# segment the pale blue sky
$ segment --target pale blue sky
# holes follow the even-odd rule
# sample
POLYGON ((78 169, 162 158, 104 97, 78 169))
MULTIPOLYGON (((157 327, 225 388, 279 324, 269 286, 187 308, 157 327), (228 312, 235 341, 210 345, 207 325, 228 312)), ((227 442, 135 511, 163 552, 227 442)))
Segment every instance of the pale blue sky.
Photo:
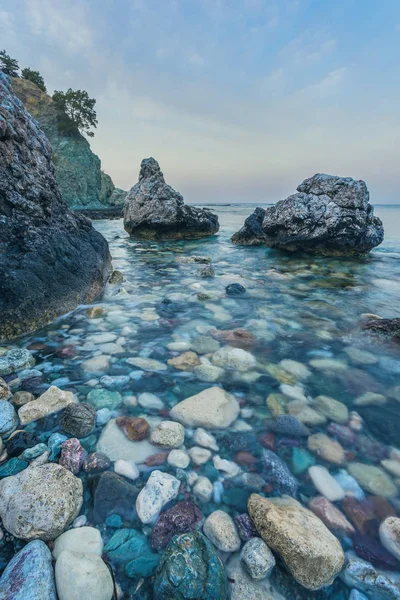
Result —
POLYGON ((400 125, 400 0, 185 0, 0 0, 0 45, 19 60, 21 65, 41 70, 49 89, 84 88, 97 100, 99 127, 91 144, 116 184, 127 189, 135 183, 141 159, 151 155, 158 159, 169 183, 183 194, 188 202, 273 202, 293 192, 297 184, 317 171, 366 179, 373 203, 399 203, 400 125))

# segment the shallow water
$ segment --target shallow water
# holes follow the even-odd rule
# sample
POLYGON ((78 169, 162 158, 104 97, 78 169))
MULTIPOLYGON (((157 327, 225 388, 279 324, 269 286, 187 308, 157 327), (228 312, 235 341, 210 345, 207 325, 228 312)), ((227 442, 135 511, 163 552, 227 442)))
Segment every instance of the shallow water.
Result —
MULTIPOLYGON (((308 451, 306 455, 310 461, 326 466, 334 475, 352 461, 378 465, 389 453, 389 446, 400 446, 399 418, 400 406, 400 349, 394 345, 381 343, 360 331, 360 318, 363 313, 373 313, 385 317, 400 317, 400 239, 398 235, 400 208, 378 206, 374 212, 383 219, 386 231, 385 242, 362 261, 290 256, 262 247, 247 248, 232 245, 228 240, 254 208, 249 205, 212 207, 219 215, 221 229, 218 235, 208 240, 158 243, 131 240, 124 230, 122 220, 95 222, 95 226, 109 241, 114 267, 124 274, 122 284, 109 285, 104 298, 95 304, 105 310, 100 318, 88 318, 86 305, 60 318, 49 326, 10 345, 31 349, 37 361, 35 368, 42 372, 14 389, 27 389, 38 395, 51 384, 75 392, 83 403, 92 389, 108 387, 117 388, 126 401, 109 414, 102 412, 102 419, 125 414, 149 417, 164 418, 175 403, 215 384, 200 381, 192 370, 180 370, 168 365, 166 371, 150 372, 129 365, 125 360, 137 356, 154 359, 164 364, 182 352, 166 348, 169 343, 182 342, 182 349, 188 348, 199 335, 209 335, 209 331, 243 328, 255 335, 256 341, 246 348, 258 361, 255 367, 243 372, 227 369, 217 384, 235 395, 244 411, 231 429, 215 433, 222 457, 234 462, 239 451, 249 452, 257 461, 241 468, 261 474, 266 483, 265 494, 278 494, 259 461, 265 442, 259 441, 266 432, 266 421, 278 410, 272 400, 267 405, 266 398, 271 394, 287 393, 277 398, 285 412, 297 393, 312 399, 321 395, 329 396, 345 404, 350 411, 365 411, 368 424, 357 430, 357 417, 352 417, 353 435, 350 441, 340 436, 330 420, 310 427, 313 433, 326 432, 344 446, 345 458, 340 466, 308 451), (162 399, 164 410, 143 409, 130 398, 142 392, 150 392, 162 399), (277 366, 283 359, 290 359, 306 365, 311 374, 303 380, 277 366), (191 255, 211 257, 215 277, 203 278, 198 272, 204 265, 179 261, 191 255), (84 361, 101 354, 109 357, 99 373, 85 370, 84 361), (246 295, 228 298, 224 287, 238 282, 246 288, 246 295), (381 395, 365 407, 357 399, 370 392, 381 395), (70 357, 63 357, 59 350, 68 344, 73 347, 70 357), (103 376, 128 376, 118 383, 103 376), (109 333, 100 344, 92 335, 109 333), (334 360, 330 363, 309 363, 319 359, 334 360), (198 291, 208 295, 199 300, 198 291)), ((254 490, 217 472, 211 462, 194 470, 222 483, 223 491, 201 507, 205 516, 218 507, 236 515, 245 512, 248 495, 254 490)), ((304 504, 317 493, 307 473, 296 464, 298 447, 307 449, 307 439, 276 435, 275 450, 285 460, 300 482, 300 498, 304 504)), ((98 524, 106 541, 119 526, 143 528, 133 512, 111 526, 112 520, 98 524)), ((61 430, 56 416, 27 426, 45 442, 52 432, 61 430)), ((119 585, 129 599, 137 582, 127 578, 122 569, 113 565, 119 585)), ((349 590, 338 581, 322 597, 348 598, 349 590)), ((90 436, 81 441, 87 451, 93 451, 104 425, 99 424, 90 436)), ((92 520, 90 485, 85 474, 81 474, 85 487, 85 502, 82 511, 92 520)), ((2 549, 4 557, 14 552, 13 541, 5 538, 2 549)), ((294 585, 285 591, 287 598, 299 598, 302 592, 294 585)), ((141 487, 147 478, 149 467, 142 467, 142 477, 134 483, 141 487)), ((179 498, 191 498, 191 487, 185 484, 179 498)), ((178 470, 165 464, 160 469, 175 475, 178 470)), ((393 510, 398 511, 400 505, 396 499, 390 502, 393 510)), ((395 485, 400 487, 400 480, 388 472, 395 485)), ((346 550, 352 541, 341 539, 346 550)), ((186 446, 195 445, 188 436, 186 446)), ((184 482, 185 474, 177 473, 184 482)), ((315 595, 307 592, 304 599, 315 595)))

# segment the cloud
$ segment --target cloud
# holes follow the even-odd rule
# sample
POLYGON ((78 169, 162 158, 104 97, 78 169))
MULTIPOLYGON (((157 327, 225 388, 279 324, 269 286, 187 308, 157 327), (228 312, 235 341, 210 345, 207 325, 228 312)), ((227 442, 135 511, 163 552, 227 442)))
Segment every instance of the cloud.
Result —
POLYGON ((292 62, 305 64, 318 62, 323 58, 330 54, 335 50, 337 43, 336 39, 331 37, 328 39, 320 39, 320 34, 310 35, 305 33, 290 41, 280 52, 281 59, 290 59, 292 62))
POLYGON ((206 65, 206 61, 203 56, 195 52, 194 52, 190 54, 189 55, 187 59, 188 62, 193 65, 202 67, 206 65))
POLYGON ((348 70, 346 67, 341 67, 333 70, 320 80, 297 91, 295 95, 302 96, 306 96, 309 98, 323 98, 329 96, 337 90, 342 82, 348 70))

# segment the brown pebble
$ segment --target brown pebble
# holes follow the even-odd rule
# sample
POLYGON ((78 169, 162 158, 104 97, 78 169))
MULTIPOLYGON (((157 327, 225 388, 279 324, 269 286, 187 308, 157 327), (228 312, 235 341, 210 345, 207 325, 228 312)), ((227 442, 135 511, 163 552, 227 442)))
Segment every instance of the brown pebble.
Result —
POLYGON ((103 315, 105 311, 104 310, 102 307, 97 306, 93 306, 93 307, 88 308, 86 312, 87 317, 93 319, 98 318, 103 315))
POLYGON ((116 423, 121 430, 126 436, 129 440, 134 441, 140 441, 148 437, 150 429, 149 423, 145 419, 138 417, 133 417, 123 416, 116 419, 116 423))
POLYGON ((272 451, 274 451, 275 450, 276 442, 274 433, 270 432, 264 434, 259 437, 259 443, 266 448, 272 451))
POLYGON ((34 396, 32 393, 25 391, 19 391, 15 393, 14 394, 12 398, 12 402, 14 405, 19 407, 24 405, 33 400, 34 400, 34 396))
POLYGON ((164 464, 167 459, 169 452, 163 452, 147 457, 144 464, 151 467, 154 466, 159 466, 163 464, 164 464))
POLYGON ((252 466, 257 462, 257 458, 253 456, 250 452, 244 451, 240 451, 236 453, 234 457, 234 461, 241 466, 251 467, 252 466))

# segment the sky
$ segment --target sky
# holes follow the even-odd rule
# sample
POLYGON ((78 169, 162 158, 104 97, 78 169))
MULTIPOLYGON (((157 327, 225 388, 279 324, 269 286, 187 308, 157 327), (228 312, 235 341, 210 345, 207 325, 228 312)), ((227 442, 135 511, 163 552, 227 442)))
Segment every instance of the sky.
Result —
POLYGON ((255 203, 274 202, 291 194, 302 180, 318 172, 364 179, 369 187, 372 203, 400 203, 400 75, 400 0, 188 0, 0 0, 0 46, 25 66, 41 71, 49 90, 84 89, 97 100, 98 128, 90 143, 117 186, 128 189, 136 183, 141 159, 153 155, 159 162, 167 182, 184 195, 186 202, 251 202, 255 203))

